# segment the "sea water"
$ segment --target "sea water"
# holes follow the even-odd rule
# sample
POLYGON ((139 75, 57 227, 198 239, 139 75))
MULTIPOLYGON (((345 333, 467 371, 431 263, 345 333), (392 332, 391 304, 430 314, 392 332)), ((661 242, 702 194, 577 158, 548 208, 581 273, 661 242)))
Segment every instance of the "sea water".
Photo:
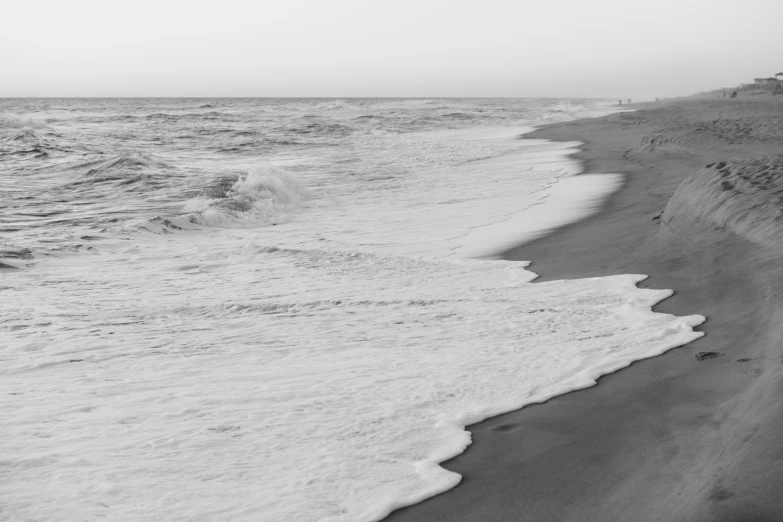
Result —
POLYGON ((697 338, 701 316, 678 317, 650 312, 671 291, 637 289, 643 274, 538 283, 524 263, 499 260, 501 251, 589 214, 622 180, 615 174, 577 176, 581 166, 568 157, 579 144, 519 139, 532 125, 608 113, 607 105, 585 100, 154 100, 70 100, 0 100, 0 315, 1 376, 0 490, 3 518, 47 520, 158 520, 371 521, 458 484, 460 476, 437 465, 468 447, 470 423, 594 383, 596 377, 697 338))

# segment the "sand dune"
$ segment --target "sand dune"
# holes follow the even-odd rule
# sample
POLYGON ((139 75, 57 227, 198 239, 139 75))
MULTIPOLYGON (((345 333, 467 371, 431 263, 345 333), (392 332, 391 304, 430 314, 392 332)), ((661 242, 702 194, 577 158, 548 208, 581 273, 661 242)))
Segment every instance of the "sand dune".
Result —
POLYGON ((708 165, 683 182, 668 203, 661 219, 662 226, 672 229, 673 233, 683 237, 692 236, 697 238, 704 233, 703 227, 719 227, 763 246, 778 246, 783 240, 783 155, 746 160, 724 161, 708 165))

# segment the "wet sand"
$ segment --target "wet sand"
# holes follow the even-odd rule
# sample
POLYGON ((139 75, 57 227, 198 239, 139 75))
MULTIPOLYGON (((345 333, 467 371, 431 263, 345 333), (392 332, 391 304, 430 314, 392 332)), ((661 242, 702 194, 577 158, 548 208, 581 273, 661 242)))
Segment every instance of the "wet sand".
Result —
POLYGON ((453 490, 392 514, 388 521, 727 521, 783 521, 783 157, 769 157, 783 153, 783 96, 750 96, 734 99, 696 97, 639 107, 637 112, 547 126, 528 137, 585 142, 577 158, 585 162, 587 173, 621 172, 627 175, 625 186, 609 200, 599 214, 508 252, 507 259, 530 260, 541 281, 632 273, 651 275, 641 286, 675 289, 675 295, 656 306, 656 311, 678 315, 701 314, 709 318, 701 328, 707 335, 692 343, 602 378, 597 385, 470 426, 474 441, 465 453, 442 465, 463 475, 463 482, 453 490), (754 163, 741 159, 765 158, 754 163))

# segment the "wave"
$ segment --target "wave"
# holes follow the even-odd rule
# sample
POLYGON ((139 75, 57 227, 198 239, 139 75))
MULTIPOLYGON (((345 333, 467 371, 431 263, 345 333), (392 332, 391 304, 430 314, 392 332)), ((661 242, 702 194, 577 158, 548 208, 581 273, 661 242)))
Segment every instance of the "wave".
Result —
POLYGON ((201 195, 188 201, 184 209, 191 223, 223 228, 252 228, 277 224, 286 220, 288 214, 300 208, 304 202, 311 197, 311 193, 295 177, 272 165, 266 165, 235 178, 222 178, 213 186, 205 190, 201 195))
POLYGON ((10 258, 22 260, 33 259, 32 251, 28 248, 16 247, 4 247, 0 246, 0 258, 10 258))
POLYGON ((211 111, 207 112, 190 113, 178 114, 162 113, 158 112, 150 114, 145 117, 148 120, 170 122, 175 123, 184 120, 218 120, 237 121, 237 116, 233 114, 216 111, 211 111))
POLYGON ((138 152, 132 152, 116 156, 108 160, 96 160, 76 165, 70 168, 77 171, 87 169, 80 177, 65 186, 92 186, 96 184, 108 182, 117 182, 121 185, 129 185, 146 179, 150 176, 149 167, 162 168, 171 168, 170 164, 149 154, 138 152))
POLYGON ((439 117, 443 118, 463 120, 474 119, 472 118, 476 117, 470 114, 459 112, 451 112, 453 113, 444 114, 439 117))
POLYGON ((37 137, 37 134, 32 129, 28 128, 23 128, 20 130, 13 129, 15 130, 6 135, 2 140, 7 143, 21 141, 26 141, 37 137))
POLYGON ((154 113, 146 116, 147 119, 156 120, 176 120, 181 117, 178 115, 162 113, 154 113))
POLYGON ((98 165, 88 171, 86 175, 99 175, 108 172, 131 167, 150 166, 167 167, 171 166, 164 161, 149 154, 138 152, 130 152, 132 153, 123 154, 102 162, 93 162, 98 165))
POLYGON ((39 158, 43 158, 57 152, 70 152, 70 148, 63 145, 58 134, 51 132, 46 126, 42 127, 34 122, 32 126, 24 125, 3 127, 4 123, 0 120, 0 156, 25 156, 34 155, 39 158))
POLYGON ((9 260, 19 262, 30 260, 34 258, 32 251, 28 248, 18 247, 7 245, 0 245, 0 270, 15 270, 21 268, 12 263, 10 264, 4 261, 9 260))

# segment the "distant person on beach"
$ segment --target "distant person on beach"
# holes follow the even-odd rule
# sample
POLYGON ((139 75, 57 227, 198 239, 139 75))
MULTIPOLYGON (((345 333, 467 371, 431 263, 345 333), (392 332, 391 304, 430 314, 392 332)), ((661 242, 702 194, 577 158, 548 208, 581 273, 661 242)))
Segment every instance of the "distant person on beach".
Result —
POLYGON ((619 105, 622 105, 622 100, 619 100, 619 105))

